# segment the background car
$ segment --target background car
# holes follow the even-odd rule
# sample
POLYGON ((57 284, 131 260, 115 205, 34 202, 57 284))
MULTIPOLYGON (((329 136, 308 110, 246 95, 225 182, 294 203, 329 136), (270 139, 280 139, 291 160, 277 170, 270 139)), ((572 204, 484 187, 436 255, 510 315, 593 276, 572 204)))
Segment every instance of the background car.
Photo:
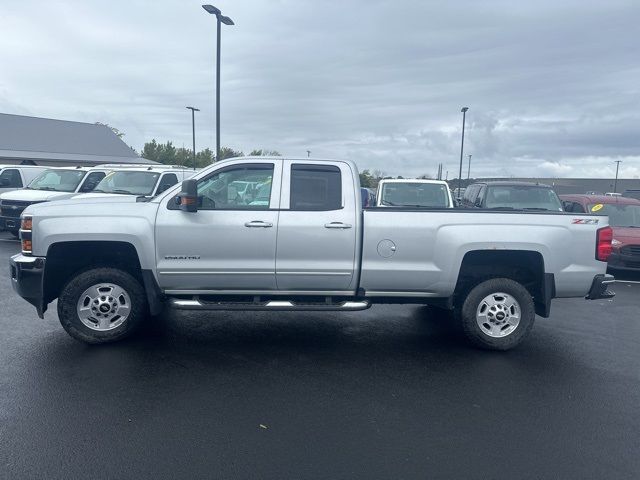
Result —
POLYGON ((49 167, 26 165, 0 165, 0 193, 11 191, 23 188, 44 171, 48 169, 49 167))
POLYGON ((20 224, 20 217, 25 208, 32 204, 57 200, 68 199, 81 192, 91 192, 109 171, 102 167, 91 168, 87 167, 77 167, 53 168, 49 167, 44 169, 24 188, 7 192, 0 194, 0 230, 5 230, 17 237, 19 232, 20 224))
POLYGON ((612 196, 578 195, 561 195, 561 199, 566 212, 604 214, 609 215, 609 222, 613 230, 612 253, 608 261, 609 267, 617 269, 634 270, 640 270, 640 200, 631 198, 612 196))
POLYGON ((379 182, 376 197, 376 206, 381 207, 402 207, 425 208, 454 208, 454 203, 448 185, 445 181, 424 179, 384 179, 379 182))
POLYGON ((623 197, 632 198, 640 200, 640 189, 626 189, 622 194, 623 197))
POLYGON ((480 182, 470 185, 466 190, 460 204, 462 208, 472 208, 504 210, 562 211, 563 211, 561 201, 551 186, 537 183, 497 181, 495 182, 480 182))

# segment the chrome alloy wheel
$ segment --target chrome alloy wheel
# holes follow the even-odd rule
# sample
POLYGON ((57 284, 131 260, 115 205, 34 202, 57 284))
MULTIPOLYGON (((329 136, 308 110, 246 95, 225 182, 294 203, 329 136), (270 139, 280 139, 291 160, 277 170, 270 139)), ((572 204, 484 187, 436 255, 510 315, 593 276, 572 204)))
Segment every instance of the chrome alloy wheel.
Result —
POLYGON ((77 314, 82 323, 89 328, 96 331, 108 331, 116 328, 124 323, 127 319, 131 311, 131 301, 127 292, 121 287, 114 284, 102 283, 93 286, 85 290, 80 297, 77 304, 77 314))
POLYGON ((515 330, 520 322, 521 314, 520 305, 513 296, 500 292, 487 295, 480 303, 476 312, 476 321, 482 332, 491 337, 500 338, 507 336, 515 330))

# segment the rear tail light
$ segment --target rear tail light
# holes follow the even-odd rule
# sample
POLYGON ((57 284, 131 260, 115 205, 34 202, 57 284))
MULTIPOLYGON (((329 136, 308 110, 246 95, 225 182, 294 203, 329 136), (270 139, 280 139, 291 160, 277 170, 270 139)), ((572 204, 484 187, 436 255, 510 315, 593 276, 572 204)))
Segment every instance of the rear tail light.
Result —
POLYGON ((609 257, 612 252, 613 229, 608 226, 597 230, 596 255, 596 259, 600 261, 607 262, 609 257))

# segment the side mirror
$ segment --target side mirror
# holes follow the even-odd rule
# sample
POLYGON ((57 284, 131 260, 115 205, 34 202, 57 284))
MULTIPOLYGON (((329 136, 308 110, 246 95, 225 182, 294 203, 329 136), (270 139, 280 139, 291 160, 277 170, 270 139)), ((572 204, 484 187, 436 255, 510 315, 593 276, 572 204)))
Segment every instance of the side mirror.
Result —
POLYGON ((187 179, 182 182, 182 191, 179 195, 180 203, 180 210, 187 212, 197 212, 198 208, 197 181, 194 179, 187 179))
POLYGON ((474 205, 479 208, 482 207, 482 200, 481 198, 477 198, 475 201, 474 205))

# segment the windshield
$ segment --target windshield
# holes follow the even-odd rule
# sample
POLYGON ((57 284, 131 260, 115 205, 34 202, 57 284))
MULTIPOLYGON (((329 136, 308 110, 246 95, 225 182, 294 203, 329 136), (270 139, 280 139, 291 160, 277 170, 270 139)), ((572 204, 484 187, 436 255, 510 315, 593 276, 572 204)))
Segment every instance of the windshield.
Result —
POLYGON ((393 206, 401 206, 424 207, 446 208, 450 207, 448 194, 446 185, 425 183, 387 183, 382 186, 381 201, 382 205, 393 206))
POLYGON ((64 192, 74 192, 86 174, 86 171, 78 170, 45 170, 29 184, 28 189, 64 192))
POLYGON ((640 227, 640 205, 624 204, 593 204, 588 206, 589 212, 596 214, 609 216, 609 224, 614 227, 640 227))
POLYGON ((147 196, 152 194, 160 174, 159 172, 142 171, 116 171, 110 173, 101 180, 94 190, 96 192, 119 194, 142 195, 147 196))
POLYGON ((538 210, 563 211, 561 203, 557 195, 551 188, 547 187, 523 185, 497 185, 493 186, 488 186, 485 205, 487 209, 496 208, 503 208, 519 210, 527 210, 525 209, 538 210))

